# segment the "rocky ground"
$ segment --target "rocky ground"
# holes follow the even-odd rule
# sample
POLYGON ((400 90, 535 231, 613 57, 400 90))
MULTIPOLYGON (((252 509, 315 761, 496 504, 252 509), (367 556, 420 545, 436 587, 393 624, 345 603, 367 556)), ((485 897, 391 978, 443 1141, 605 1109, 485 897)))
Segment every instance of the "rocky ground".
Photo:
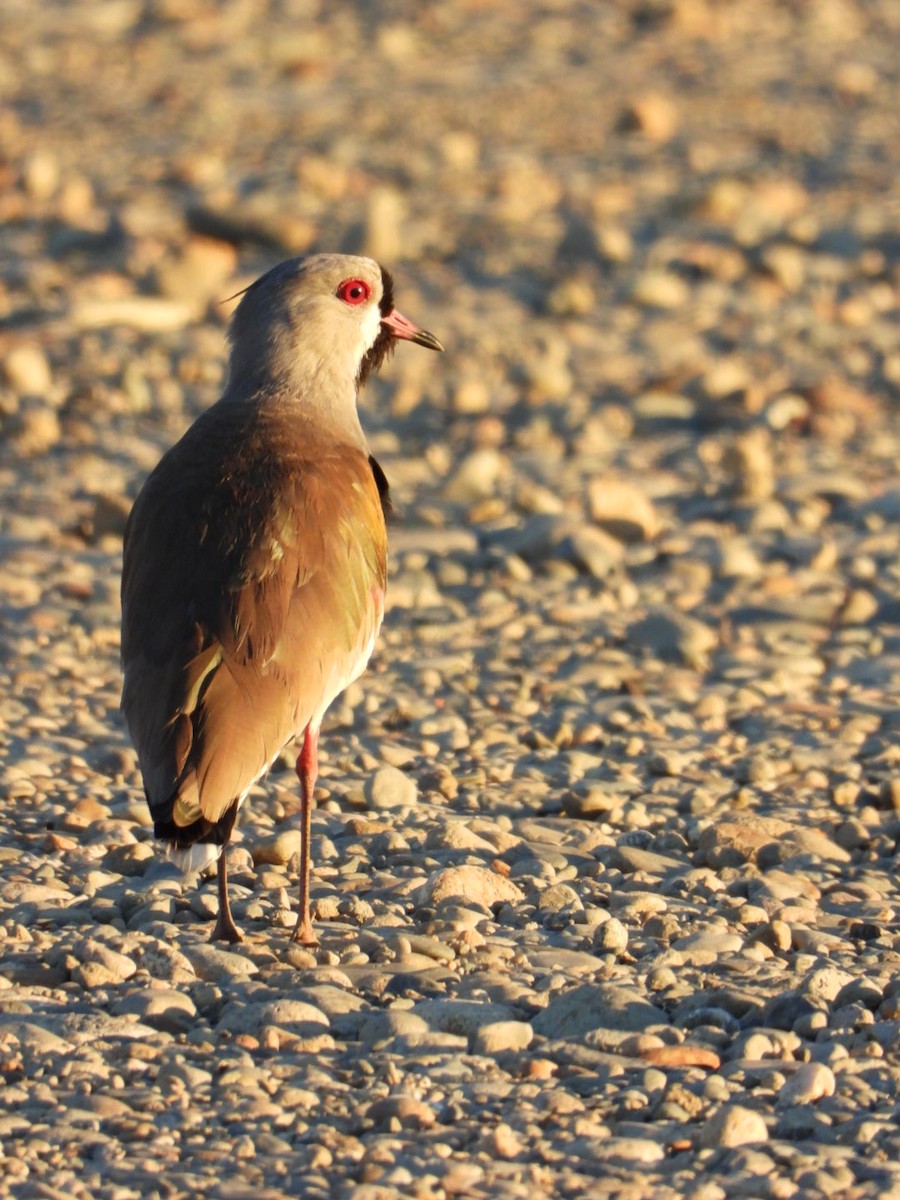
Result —
POLYGON ((470 1198, 900 1197, 900 889, 896 871, 900 828, 898 383, 900 12, 892 0, 566 0, 333 3, 297 0, 6 0, 0 11, 0 1084, 0 1198, 470 1198), (366 250, 394 269, 399 307, 446 342, 442 359, 404 346, 364 396, 364 420, 397 497, 388 615, 373 665, 328 716, 313 844, 319 953, 288 945, 296 899, 297 795, 288 754, 253 796, 232 853, 235 912, 248 940, 231 951, 207 944, 215 883, 183 888, 160 873, 134 759, 118 710, 118 581, 123 520, 144 474, 221 386, 228 296, 277 260, 309 249, 366 250))

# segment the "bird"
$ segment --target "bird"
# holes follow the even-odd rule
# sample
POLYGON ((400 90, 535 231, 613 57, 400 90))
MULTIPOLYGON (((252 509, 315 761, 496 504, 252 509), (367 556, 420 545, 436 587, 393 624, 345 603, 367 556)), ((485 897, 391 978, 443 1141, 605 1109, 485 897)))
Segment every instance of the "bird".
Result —
POLYGON ((321 722, 331 702, 366 669, 384 614, 390 489, 384 471, 370 452, 358 413, 358 391, 402 340, 440 352, 441 343, 394 308, 392 275, 369 257, 318 253, 281 262, 245 289, 229 323, 229 365, 221 398, 202 413, 145 479, 125 525, 121 587, 122 710, 137 756, 156 836, 186 876, 217 863, 218 907, 212 941, 242 941, 231 913, 225 852, 247 793, 292 741, 297 740, 301 819, 299 912, 292 940, 308 947, 319 944, 310 916, 310 833, 321 722))

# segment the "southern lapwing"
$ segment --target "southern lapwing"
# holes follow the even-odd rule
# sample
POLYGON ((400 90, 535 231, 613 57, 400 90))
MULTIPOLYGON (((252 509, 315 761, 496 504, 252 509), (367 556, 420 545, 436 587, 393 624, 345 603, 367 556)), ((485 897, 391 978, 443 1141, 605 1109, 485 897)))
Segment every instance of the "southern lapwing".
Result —
POLYGON ((309 910, 310 830, 320 725, 329 705, 366 667, 382 620, 386 579, 388 482, 370 452, 357 413, 357 389, 402 339, 439 351, 440 341, 396 311, 390 274, 369 258, 319 254, 278 265, 246 289, 230 323, 230 367, 222 399, 202 414, 152 472, 136 500, 125 531, 122 601, 123 710, 137 752, 155 832, 187 873, 218 860, 219 912, 212 939, 240 941, 229 906, 225 851, 246 793, 294 738, 302 741, 296 769, 301 789, 300 904, 292 940, 317 945, 309 910))

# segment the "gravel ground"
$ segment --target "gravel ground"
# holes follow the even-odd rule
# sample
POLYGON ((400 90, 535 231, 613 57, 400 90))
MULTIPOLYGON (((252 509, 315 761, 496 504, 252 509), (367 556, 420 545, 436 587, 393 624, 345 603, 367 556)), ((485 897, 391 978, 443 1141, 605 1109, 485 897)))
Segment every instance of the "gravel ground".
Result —
POLYGON ((893 0, 564 0, 320 3, 315 0, 5 0, 0 13, 0 1119, 0 1197, 88 1200, 608 1197, 630 1200, 900 1196, 900 828, 898 383, 900 12, 893 0), (404 347, 363 397, 364 420, 397 497, 388 617, 371 667, 326 719, 313 843, 317 954, 288 944, 296 895, 298 798, 288 753, 253 795, 231 854, 235 914, 249 938, 229 951, 207 943, 215 882, 183 888, 162 874, 118 704, 118 582, 123 521, 143 475, 221 387, 228 296, 280 258, 311 249, 365 250, 394 269, 399 307, 446 342, 442 359, 404 347))

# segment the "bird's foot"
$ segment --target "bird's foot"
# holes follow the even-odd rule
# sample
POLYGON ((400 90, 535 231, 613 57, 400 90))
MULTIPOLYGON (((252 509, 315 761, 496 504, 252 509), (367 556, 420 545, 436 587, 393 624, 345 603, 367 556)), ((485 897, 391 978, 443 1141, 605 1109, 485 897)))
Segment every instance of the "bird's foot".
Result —
POLYGON ((313 928, 311 920, 308 913, 300 915, 290 940, 301 945, 311 947, 316 947, 320 945, 319 940, 313 928))
POLYGON ((224 917, 220 912, 210 938, 211 942, 223 941, 232 944, 236 944, 242 942, 243 938, 230 916, 224 917))

